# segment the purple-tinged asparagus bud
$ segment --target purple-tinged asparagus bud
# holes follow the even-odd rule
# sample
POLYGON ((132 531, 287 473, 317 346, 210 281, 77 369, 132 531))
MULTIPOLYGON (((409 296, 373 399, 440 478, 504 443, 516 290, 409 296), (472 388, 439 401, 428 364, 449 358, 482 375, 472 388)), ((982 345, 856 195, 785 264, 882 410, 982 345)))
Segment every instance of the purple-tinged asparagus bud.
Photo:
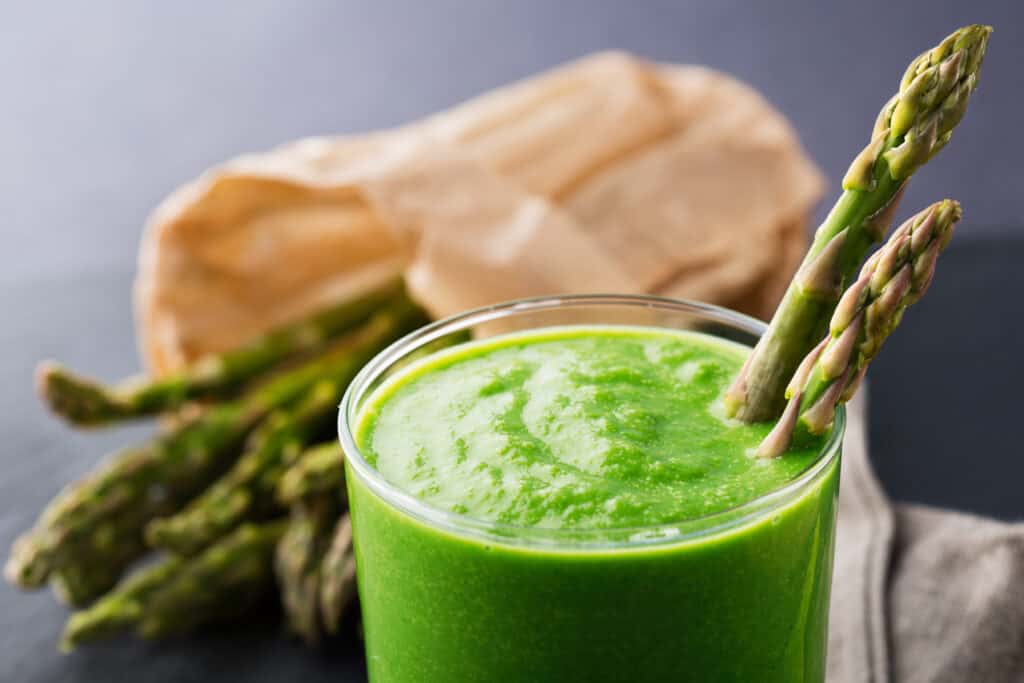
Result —
POLYGON ((817 363, 825 377, 830 379, 839 377, 849 365, 860 334, 860 315, 837 337, 833 339, 834 343, 827 344, 827 348, 823 351, 817 363))
POLYGON ((805 358, 798 367, 787 388, 787 398, 790 398, 798 392, 805 384, 815 363, 820 355, 827 345, 828 339, 826 338, 821 341, 805 358))
POLYGON ((875 181, 874 176, 874 167, 887 139, 887 131, 883 130, 871 140, 869 144, 855 157, 842 181, 842 189, 847 190, 856 190, 867 191, 872 189, 875 181))
POLYGON ((799 414, 800 404, 799 395, 795 395, 787 404, 777 423, 769 433, 761 442, 756 451, 756 456, 760 458, 773 458, 782 455, 789 447, 799 414))
POLYGON ((840 334, 842 330, 849 326, 862 308, 864 299, 867 295, 870 278, 861 276, 843 294, 833 314, 830 324, 830 332, 833 337, 840 334))
POLYGON ((831 427, 835 411, 840 397, 850 376, 850 369, 848 369, 838 378, 829 384, 825 392, 807 408, 801 406, 800 421, 812 434, 821 435, 831 427))
POLYGON ((842 284, 842 271, 838 263, 847 232, 845 229, 835 235, 815 258, 804 266, 798 276, 800 284, 805 292, 825 298, 835 297, 842 284))

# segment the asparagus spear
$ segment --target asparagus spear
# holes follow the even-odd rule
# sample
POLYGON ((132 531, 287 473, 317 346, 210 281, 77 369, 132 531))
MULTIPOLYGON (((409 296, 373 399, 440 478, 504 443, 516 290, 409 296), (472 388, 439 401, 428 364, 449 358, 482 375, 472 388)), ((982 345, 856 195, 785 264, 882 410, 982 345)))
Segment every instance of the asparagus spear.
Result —
POLYGON ((424 321, 418 309, 407 306, 378 312, 365 327, 348 340, 348 351, 344 359, 325 372, 316 389, 292 412, 277 415, 255 435, 250 446, 231 470, 178 515, 153 521, 146 530, 147 539, 154 546, 185 554, 193 554, 246 519, 264 517, 278 509, 274 492, 286 468, 296 460, 302 449, 324 426, 332 424, 341 397, 348 384, 361 367, 386 344, 424 321))
POLYGON ((351 519, 347 514, 337 523, 331 544, 323 558, 320 569, 319 603, 321 616, 324 628, 331 635, 337 634, 347 610, 357 599, 356 570, 352 541, 351 519))
POLYGON ((67 652, 84 643, 112 636, 132 628, 141 621, 147 600, 183 569, 186 560, 171 556, 158 561, 128 577, 113 591, 87 609, 75 613, 66 623, 60 643, 60 650, 67 652))
POLYGON ((171 572, 170 578, 148 597, 136 632, 145 639, 158 639, 187 633, 204 624, 220 622, 245 613, 271 590, 274 581, 273 566, 274 551, 285 530, 286 522, 280 520, 260 525, 245 524, 191 560, 186 560, 179 571, 171 572))
POLYGON ((789 402, 780 420, 759 447, 758 456, 775 458, 787 449, 797 429, 803 429, 812 434, 822 434, 831 427, 836 406, 850 399, 857 389, 869 363, 885 339, 898 325, 906 308, 920 299, 932 281, 938 256, 950 240, 954 225, 961 217, 960 205, 951 200, 944 200, 929 207, 902 224, 884 245, 865 264, 858 279, 844 293, 832 317, 828 336, 808 354, 792 378, 785 394, 789 402))
POLYGON ((120 569, 111 564, 106 563, 94 566, 87 562, 82 562, 64 567, 53 574, 50 580, 50 584, 54 594, 60 602, 67 606, 76 608, 86 606, 111 589, 118 582, 120 569))
POLYGON ((124 570, 147 551, 139 526, 129 519, 126 524, 114 519, 103 522, 66 556, 70 558, 51 574, 50 581, 54 592, 60 601, 69 606, 78 607, 88 604, 105 593, 116 584, 124 570))
POLYGON ((67 621, 61 640, 61 650, 68 651, 80 645, 135 629, 145 638, 158 638, 185 633, 200 625, 219 621, 243 613, 268 591, 273 581, 273 553, 286 528, 285 521, 279 520, 260 525, 245 524, 196 557, 190 558, 168 556, 140 570, 120 583, 117 588, 87 609, 76 613, 67 621))
MULTIPOLYGON (((41 587, 53 572, 71 564, 80 556, 83 543, 104 521, 117 520, 123 527, 127 538, 132 538, 152 519, 173 513, 213 482, 232 464, 247 434, 273 410, 286 407, 301 397, 319 380, 339 368, 351 368, 352 343, 347 339, 332 345, 304 364, 270 379, 234 401, 215 405, 194 420, 143 445, 115 455, 91 474, 62 491, 43 512, 35 527, 16 541, 4 571, 9 582, 28 589, 41 587)), ((407 303, 377 315, 401 320, 404 327, 419 322, 419 313, 407 303)))
POLYGON ((871 142, 855 159, 843 181, 844 192, 816 234, 812 246, 787 291, 770 324, 726 395, 726 412, 747 422, 764 421, 778 417, 785 404, 784 388, 800 361, 825 334, 827 324, 841 293, 853 277, 872 244, 883 239, 905 183, 914 172, 948 143, 954 126, 960 121, 976 84, 991 28, 974 24, 960 29, 910 63, 896 95, 884 106, 876 122, 871 142))
POLYGON ((218 355, 207 356, 183 371, 162 378, 128 380, 116 386, 109 386, 77 375, 53 362, 43 362, 37 370, 37 385, 40 395, 53 411, 76 425, 93 426, 117 420, 173 410, 189 400, 230 396, 258 376, 291 358, 323 347, 332 339, 362 323, 381 307, 408 301, 402 283, 396 280, 381 288, 323 311, 295 324, 280 328, 245 345, 218 355))
POLYGON ((344 459, 342 449, 337 442, 328 442, 306 450, 284 474, 277 488, 277 498, 283 505, 294 505, 302 499, 317 494, 332 492, 344 493, 344 459))
POLYGON ((292 509, 289 525, 277 549, 275 556, 275 566, 284 611, 290 630, 303 639, 308 645, 316 645, 324 634, 319 609, 320 573, 322 560, 330 544, 340 513, 340 504, 337 495, 325 494, 298 502, 292 509))

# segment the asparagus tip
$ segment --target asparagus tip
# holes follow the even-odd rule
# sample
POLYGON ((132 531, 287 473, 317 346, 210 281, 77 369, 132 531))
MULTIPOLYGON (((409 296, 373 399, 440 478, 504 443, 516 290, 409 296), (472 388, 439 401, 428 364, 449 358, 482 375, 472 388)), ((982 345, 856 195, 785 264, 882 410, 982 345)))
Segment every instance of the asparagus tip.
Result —
POLYGON ((82 427, 97 426, 116 418, 122 411, 122 407, 110 393, 99 383, 79 376, 55 361, 43 361, 37 365, 34 380, 37 394, 53 413, 74 425, 82 427))
POLYGON ((37 542, 35 536, 30 532, 17 539, 12 546, 10 554, 4 566, 3 572, 5 580, 10 584, 26 590, 32 590, 40 588, 45 584, 49 577, 52 569, 47 556, 37 542))

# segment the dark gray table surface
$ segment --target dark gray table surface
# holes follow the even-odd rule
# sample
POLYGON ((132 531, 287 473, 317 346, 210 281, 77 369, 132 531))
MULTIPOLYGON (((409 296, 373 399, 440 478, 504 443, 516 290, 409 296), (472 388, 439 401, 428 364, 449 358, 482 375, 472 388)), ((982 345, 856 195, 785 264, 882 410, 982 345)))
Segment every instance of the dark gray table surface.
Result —
MULTIPOLYGON (((713 65, 751 82, 792 119, 810 154, 834 181, 863 144, 871 122, 907 60, 958 24, 981 20, 997 27, 978 98, 947 150, 913 181, 904 211, 949 194, 963 200, 967 217, 940 268, 933 292, 911 312, 872 369, 871 434, 875 467, 893 497, 1015 519, 1024 518, 1017 416, 1024 369, 1019 350, 1024 342, 1024 169, 1024 137, 1015 129, 1024 118, 1024 41, 1019 40, 1024 3, 931 1, 834 3, 645 2, 581 0, 366 2, 131 3, 19 3, 0 12, 0 144, 6 163, 0 165, 0 311, 0 430, 0 550, 23 528, 61 485, 88 469, 104 452, 145 434, 145 426, 80 435, 49 419, 31 395, 31 370, 38 358, 53 357, 111 379, 136 370, 128 294, 139 226, 151 207, 173 187, 221 159, 305 135, 357 131, 401 123, 515 78, 596 49, 619 46, 653 58, 713 65)), ((0 682, 151 680, 157 681, 365 680, 354 645, 315 655, 279 637, 272 616, 195 641, 156 647, 122 641, 62 658, 52 648, 65 613, 48 594, 21 595, 0 586, 0 682)))

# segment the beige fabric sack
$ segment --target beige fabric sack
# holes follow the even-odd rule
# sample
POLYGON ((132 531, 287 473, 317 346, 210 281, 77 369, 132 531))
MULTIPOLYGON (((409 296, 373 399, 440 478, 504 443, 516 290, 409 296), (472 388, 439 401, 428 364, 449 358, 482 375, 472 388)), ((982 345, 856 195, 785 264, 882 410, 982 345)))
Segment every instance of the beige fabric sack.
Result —
POLYGON ((747 85, 702 67, 655 65, 621 53, 602 53, 490 93, 418 123, 396 130, 355 137, 305 139, 265 153, 233 159, 173 193, 152 214, 142 243, 136 291, 137 320, 143 355, 152 372, 163 373, 208 352, 220 351, 403 271, 414 296, 436 317, 506 299, 535 295, 587 292, 655 293, 706 300, 767 318, 804 249, 807 218, 823 183, 785 119, 747 85))

